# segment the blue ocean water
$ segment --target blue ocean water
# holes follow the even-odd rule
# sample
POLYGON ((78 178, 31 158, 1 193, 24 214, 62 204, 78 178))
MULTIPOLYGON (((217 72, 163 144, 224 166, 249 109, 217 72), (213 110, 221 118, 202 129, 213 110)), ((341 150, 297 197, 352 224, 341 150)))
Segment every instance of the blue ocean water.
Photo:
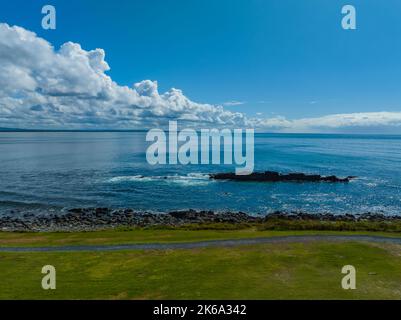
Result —
POLYGON ((207 174, 213 172, 232 171, 234 167, 223 165, 182 165, 152 166, 147 163, 145 153, 149 143, 145 141, 145 133, 141 132, 1 132, 0 137, 0 214, 20 214, 28 212, 40 213, 57 212, 66 208, 79 207, 95 207, 129 208, 159 212, 181 209, 201 209, 242 211, 253 214, 265 214, 276 210, 317 212, 348 213, 381 212, 388 214, 401 214, 401 136, 290 134, 255 134, 255 171, 274 170, 284 173, 293 172, 342 176, 355 175, 359 178, 349 183, 245 183, 209 180, 207 174))

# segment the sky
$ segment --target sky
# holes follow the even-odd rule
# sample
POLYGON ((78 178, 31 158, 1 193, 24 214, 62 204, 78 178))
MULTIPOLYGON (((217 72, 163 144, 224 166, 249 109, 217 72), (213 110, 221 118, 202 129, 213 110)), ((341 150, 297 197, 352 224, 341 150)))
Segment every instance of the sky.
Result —
POLYGON ((346 1, 328 0, 126 0, 70 0, 34 1, 15 0, 1 2, 0 17, 0 127, 37 128, 71 128, 140 129, 163 125, 169 120, 175 119, 191 126, 223 126, 252 127, 264 131, 293 132, 336 132, 401 133, 401 2, 397 0, 350 0, 346 1), (345 30, 341 28, 342 6, 350 3, 356 8, 357 30, 345 30), (51 3, 56 9, 56 30, 43 30, 41 7, 51 3))

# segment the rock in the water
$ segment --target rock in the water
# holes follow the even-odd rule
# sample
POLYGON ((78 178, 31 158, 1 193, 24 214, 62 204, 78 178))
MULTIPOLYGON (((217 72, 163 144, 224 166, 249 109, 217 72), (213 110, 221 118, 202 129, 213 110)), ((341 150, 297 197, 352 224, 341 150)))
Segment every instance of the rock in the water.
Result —
POLYGON ((334 175, 330 176, 313 175, 309 175, 302 173, 297 173, 281 174, 277 172, 271 171, 267 171, 263 172, 256 172, 249 175, 237 175, 234 173, 223 173, 211 174, 209 175, 211 179, 220 180, 228 180, 246 182, 311 182, 347 182, 356 177, 352 176, 349 176, 345 178, 340 178, 334 175))

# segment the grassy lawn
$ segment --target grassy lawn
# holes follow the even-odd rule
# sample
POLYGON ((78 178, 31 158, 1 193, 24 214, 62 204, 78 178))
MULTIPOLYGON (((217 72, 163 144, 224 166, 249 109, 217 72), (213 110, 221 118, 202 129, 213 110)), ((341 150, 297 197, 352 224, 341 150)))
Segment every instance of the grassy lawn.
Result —
POLYGON ((348 242, 307 242, 305 243, 282 243, 240 246, 232 248, 211 248, 184 250, 144 251, 36 253, 0 253, 0 299, 7 299, 401 299, 401 245, 348 242), (47 264, 55 265, 57 272, 57 289, 46 291, 41 288, 41 267, 47 264), (357 271, 357 290, 342 290, 341 285, 341 267, 347 264, 354 265, 357 271))
MULTIPOLYGON (((221 247, 193 249, 97 252, 56 252, 0 253, 0 299, 401 299, 401 245, 350 241, 346 242, 333 242, 317 241, 300 243, 295 241, 286 243, 247 245, 227 248, 221 247), (46 264, 55 265, 57 272, 57 289, 46 291, 41 288, 41 268, 46 264), (343 290, 341 286, 341 267, 350 264, 356 267, 357 273, 357 290, 343 290)), ((231 239, 293 235, 324 234, 353 235, 357 234, 401 237, 399 232, 304 230, 278 231, 252 226, 233 228, 221 225, 210 225, 187 228, 131 229, 108 230, 94 232, 22 233, 0 232, 0 246, 47 246, 144 243, 155 242, 182 242, 219 239, 231 239)))

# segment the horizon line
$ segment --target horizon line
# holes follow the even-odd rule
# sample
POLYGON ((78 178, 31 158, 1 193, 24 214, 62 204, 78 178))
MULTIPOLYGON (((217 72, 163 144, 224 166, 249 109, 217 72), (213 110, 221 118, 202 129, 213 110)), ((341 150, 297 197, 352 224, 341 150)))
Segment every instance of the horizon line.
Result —
MULTIPOLYGON (((39 132, 37 133, 44 132, 42 133, 49 132, 60 132, 60 133, 64 132, 68 133, 69 132, 86 132, 90 133, 113 132, 146 132, 151 129, 30 129, 12 128, 8 128, 0 127, 0 133, 13 132, 15 133, 20 132, 39 132)), ((255 132, 255 134, 268 134, 291 135, 302 135, 300 134, 309 135, 346 135, 350 136, 351 135, 370 136, 374 135, 389 136, 401 136, 401 133, 340 133, 342 132, 336 133, 330 133, 308 132, 265 132, 259 131, 261 132, 255 132)), ((196 130, 197 132, 200 130, 196 130)))

